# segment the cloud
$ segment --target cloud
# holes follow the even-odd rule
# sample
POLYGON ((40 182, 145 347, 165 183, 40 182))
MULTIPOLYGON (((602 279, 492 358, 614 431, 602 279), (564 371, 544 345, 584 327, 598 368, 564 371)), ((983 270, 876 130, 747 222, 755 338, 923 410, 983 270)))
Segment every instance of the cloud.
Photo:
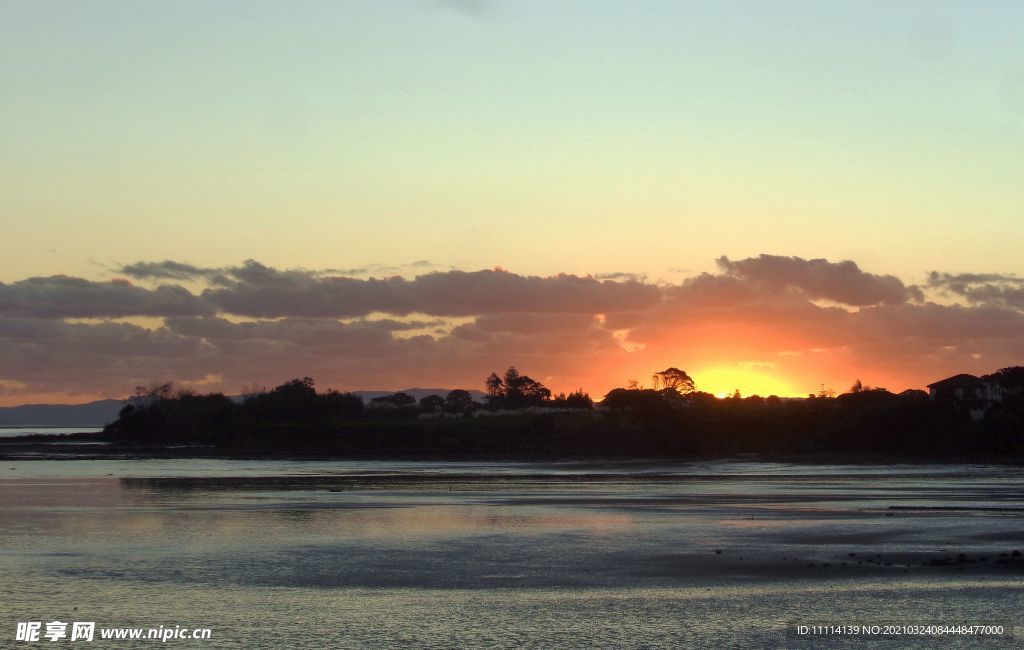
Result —
POLYGON ((806 259, 763 254, 758 257, 731 262, 725 255, 716 261, 723 272, 757 286, 780 290, 792 289, 799 290, 811 299, 822 299, 852 306, 863 306, 879 304, 899 304, 910 300, 921 301, 924 295, 918 287, 904 285, 902 281, 892 275, 877 275, 861 271, 854 261, 830 262, 824 259, 806 259))
POLYGON ((223 383, 224 379, 223 376, 216 374, 208 374, 204 376, 193 380, 186 379, 180 380, 178 383, 185 387, 197 390, 211 386, 217 386, 223 383))
POLYGON ((26 388, 26 384, 17 380, 5 379, 0 379, 0 394, 21 391, 26 388))
MULTIPOLYGON (((181 336, 199 338, 222 347, 233 342, 245 342, 264 345, 270 342, 301 344, 322 349, 353 348, 369 349, 393 340, 391 333, 386 328, 376 327, 366 321, 349 324, 330 319, 290 318, 268 321, 258 321, 237 323, 214 317, 194 318, 169 318, 166 322, 166 329, 181 336)), ((232 353, 241 351, 235 347, 232 353)))
MULTIPOLYGON (((208 286, 197 295, 176 284, 159 284, 153 288, 136 286, 126 279, 101 282, 63 276, 31 278, 7 285, 0 284, 0 315, 36 316, 45 318, 208 315, 219 313, 255 318, 305 317, 326 318, 358 318, 377 313, 405 316, 416 313, 451 317, 513 312, 542 313, 587 313, 647 309, 661 300, 660 288, 624 274, 615 274, 624 281, 566 274, 542 277, 521 275, 498 269, 475 271, 430 271, 409 279, 399 276, 358 278, 304 269, 277 269, 250 259, 234 267, 208 268, 167 260, 160 262, 139 262, 117 269, 135 279, 204 281, 208 286)), ((429 261, 421 260, 406 266, 420 269, 432 266, 429 261)))
POLYGON ((353 321, 365 327, 380 329, 385 331, 398 332, 403 332, 423 330, 434 328, 442 328, 450 323, 443 319, 433 319, 428 321, 418 320, 403 321, 389 318, 381 319, 366 319, 357 321, 353 321))
MULTIPOLYGON (((135 279, 158 280, 177 280, 182 281, 205 280, 215 285, 228 284, 233 280, 229 278, 242 279, 248 275, 269 268, 253 260, 246 260, 240 267, 202 267, 187 263, 170 260, 164 260, 159 262, 150 262, 142 261, 116 267, 115 272, 135 279)), ((317 271, 297 271, 313 277, 334 276, 401 275, 409 271, 419 271, 437 267, 434 263, 428 260, 417 260, 410 263, 398 265, 372 264, 341 269, 325 269, 317 271)))
POLYGON ((982 305, 1000 306, 1017 309, 1024 309, 1024 277, 1010 274, 970 273, 951 274, 932 271, 928 277, 928 286, 935 289, 964 298, 970 303, 982 305))
POLYGON ((118 272, 127 276, 139 279, 157 279, 190 280, 206 278, 219 275, 220 271, 216 269, 199 267, 190 264, 168 260, 158 262, 139 262, 119 267, 118 272))
POLYGON ((1024 306, 1018 294, 1024 282, 1018 275, 931 273, 925 286, 930 297, 948 296, 946 303, 923 300, 923 291, 894 277, 862 271, 855 263, 765 255, 740 260, 720 259, 717 273, 703 273, 674 284, 655 284, 633 274, 529 276, 498 269, 474 271, 437 270, 425 263, 404 266, 422 269, 415 277, 352 278, 333 271, 275 268, 252 260, 233 266, 206 268, 170 261, 132 264, 120 270, 147 283, 143 288, 123 279, 104 282, 57 276, 0 284, 0 361, 3 402, 26 401, 33 395, 64 393, 124 396, 136 385, 173 379, 195 386, 237 392, 244 385, 272 386, 291 377, 314 376, 321 385, 344 389, 393 389, 411 385, 477 387, 488 373, 514 364, 559 390, 589 389, 595 394, 668 365, 685 368, 700 381, 700 368, 728 366, 786 377, 797 392, 815 391, 822 382, 842 389, 856 378, 892 388, 918 387, 954 372, 985 372, 1024 361, 1024 306))
POLYGON ((642 282, 646 280, 647 274, 620 271, 618 272, 595 273, 594 277, 599 280, 627 281, 642 282))
POLYGON ((420 313, 438 316, 470 316, 491 313, 522 312, 549 312, 597 313, 650 307, 660 300, 659 288, 636 281, 618 282, 565 274, 544 277, 520 275, 501 270, 429 272, 408 280, 399 276, 364 279, 324 275, 304 270, 278 270, 250 260, 241 266, 229 270, 230 284, 205 290, 201 296, 223 312, 249 317, 270 318, 290 316, 350 318, 378 312, 396 315, 420 313))
POLYGON ((132 285, 128 280, 115 280, 99 282, 61 275, 46 277, 35 277, 7 284, 0 283, 0 316, 22 316, 44 318, 70 318, 187 315, 211 313, 212 309, 203 299, 176 285, 162 285, 152 290, 132 285))

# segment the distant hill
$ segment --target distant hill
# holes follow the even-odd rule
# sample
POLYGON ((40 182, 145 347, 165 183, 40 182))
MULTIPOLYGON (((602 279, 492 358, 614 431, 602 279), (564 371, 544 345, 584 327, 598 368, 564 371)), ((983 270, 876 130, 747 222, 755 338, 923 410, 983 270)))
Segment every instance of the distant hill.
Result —
MULTIPOLYGON (((106 399, 77 405, 57 404, 33 404, 10 407, 0 407, 0 426, 23 427, 29 426, 50 427, 100 427, 117 419, 118 413, 124 405, 124 400, 106 399)), ((444 396, 451 390, 440 388, 410 388, 399 391, 352 391, 368 403, 371 399, 392 394, 396 392, 404 392, 418 399, 433 394, 444 396)), ((477 390, 470 390, 474 401, 483 402, 484 393, 477 390)), ((233 401, 241 401, 241 396, 230 396, 233 401)))
POLYGON ((57 404, 33 404, 11 407, 0 407, 0 426, 80 427, 99 427, 117 419, 118 413, 124 405, 124 400, 107 399, 77 405, 57 404))

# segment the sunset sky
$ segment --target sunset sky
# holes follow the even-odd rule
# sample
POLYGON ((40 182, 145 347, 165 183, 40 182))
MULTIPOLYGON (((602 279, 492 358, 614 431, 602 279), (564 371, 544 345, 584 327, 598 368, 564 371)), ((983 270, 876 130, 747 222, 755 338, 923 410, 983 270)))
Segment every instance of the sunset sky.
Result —
POLYGON ((899 391, 960 372, 982 373, 1024 362, 1024 2, 648 2, 435 0, 323 2, 75 2, 0 0, 0 405, 127 396, 136 385, 168 380, 229 393, 309 374, 323 389, 480 388, 487 373, 513 365, 559 392, 583 388, 595 396, 671 365, 686 369, 705 391, 800 395, 825 387, 843 391, 856 379, 899 391))

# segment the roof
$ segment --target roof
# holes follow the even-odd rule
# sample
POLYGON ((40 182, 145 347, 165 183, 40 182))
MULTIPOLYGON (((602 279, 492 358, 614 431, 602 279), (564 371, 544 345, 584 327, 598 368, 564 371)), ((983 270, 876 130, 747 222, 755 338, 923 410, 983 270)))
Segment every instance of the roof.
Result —
POLYGON ((962 373, 938 381, 927 385, 928 388, 940 388, 966 386, 975 386, 984 383, 981 379, 973 375, 962 373))

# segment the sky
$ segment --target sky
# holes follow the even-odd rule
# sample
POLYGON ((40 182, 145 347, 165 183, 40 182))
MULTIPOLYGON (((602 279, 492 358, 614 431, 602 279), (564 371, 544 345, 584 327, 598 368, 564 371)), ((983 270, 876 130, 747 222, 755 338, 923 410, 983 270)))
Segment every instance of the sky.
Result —
POLYGON ((559 390, 586 389, 597 395, 670 366, 684 368, 708 391, 800 395, 826 387, 842 391, 856 379, 902 391, 962 371, 981 373, 1023 362, 1021 252, 1024 248, 1024 4, 1017 2, 657 2, 425 0, 357 2, 73 2, 0 0, 0 404, 123 397, 137 385, 167 380, 228 393, 310 374, 322 388, 395 389, 413 386, 479 387, 487 373, 512 365, 559 390))

